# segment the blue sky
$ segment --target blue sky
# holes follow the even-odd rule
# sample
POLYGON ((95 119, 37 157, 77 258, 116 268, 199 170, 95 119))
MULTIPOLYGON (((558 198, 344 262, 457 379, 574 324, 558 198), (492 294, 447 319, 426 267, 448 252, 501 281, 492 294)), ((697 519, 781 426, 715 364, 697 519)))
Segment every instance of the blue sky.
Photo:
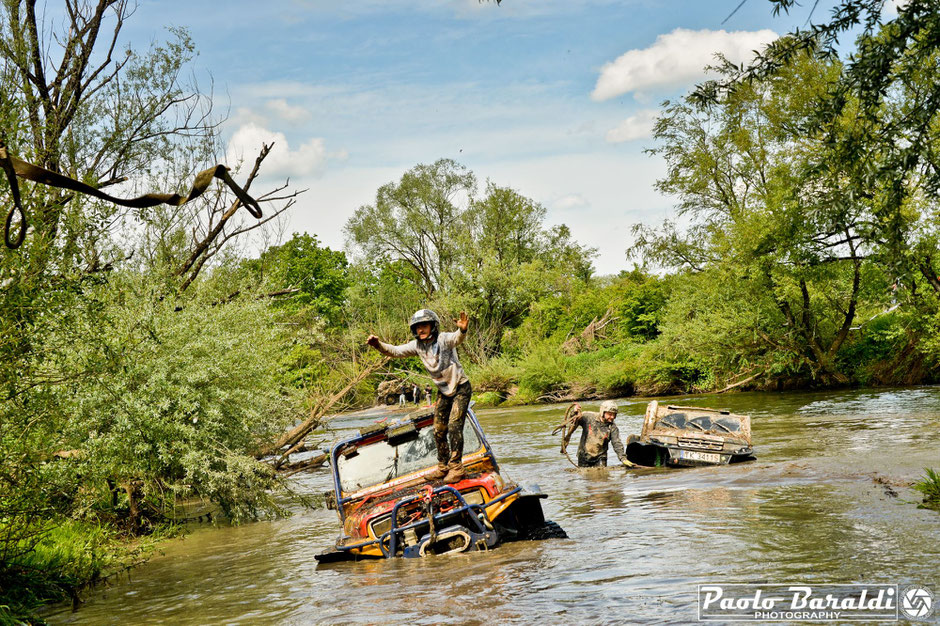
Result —
MULTIPOLYGON (((165 37, 164 26, 187 26, 199 51, 193 70, 204 86, 211 72, 218 107, 230 109, 224 128, 230 160, 241 154, 251 159, 263 140, 277 140, 264 174, 270 183, 289 175, 295 186, 309 188, 292 210, 286 230, 312 232, 330 247, 343 248, 342 227, 358 206, 374 201, 376 189, 417 164, 450 157, 474 171, 480 180, 510 187, 546 206, 549 224, 568 223, 577 241, 599 248, 596 270, 603 275, 630 268, 624 253, 631 243, 630 228, 633 223, 658 223, 671 214, 672 201, 654 191, 653 182, 664 171, 661 161, 642 152, 651 145, 649 130, 661 100, 679 97, 703 78, 700 70, 719 49, 742 61, 752 49, 808 19, 808 7, 799 8, 793 17, 773 18, 768 0, 750 0, 723 25, 740 0, 696 1, 506 0, 500 5, 463 0, 397 2, 366 0, 341 3, 312 0, 230 1, 213 5, 172 0, 141 0, 124 33, 135 48, 165 37)), ((820 2, 816 19, 827 18, 829 2, 820 2)))

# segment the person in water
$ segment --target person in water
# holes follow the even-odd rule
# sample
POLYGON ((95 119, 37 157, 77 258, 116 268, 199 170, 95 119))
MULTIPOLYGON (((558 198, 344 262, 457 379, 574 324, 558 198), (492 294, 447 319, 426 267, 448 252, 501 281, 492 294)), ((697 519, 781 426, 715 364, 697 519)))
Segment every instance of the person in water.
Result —
POLYGON ((630 467, 635 465, 627 459, 618 426, 614 423, 618 412, 616 401, 608 400, 601 403, 599 412, 582 412, 579 405, 575 405, 576 411, 575 418, 567 428, 564 435, 562 447, 562 453, 564 453, 571 436, 575 429, 580 426, 582 431, 577 454, 579 467, 598 467, 607 465, 608 442, 612 447, 618 458, 623 465, 630 467))
POLYGON ((464 340, 470 322, 465 312, 461 312, 456 323, 458 330, 454 332, 440 332, 440 320, 436 313, 428 309, 421 309, 413 315, 409 324, 414 340, 402 345, 392 345, 384 343, 375 335, 370 335, 366 343, 384 355, 395 358, 418 356, 439 390, 439 396, 434 415, 434 432, 439 466, 427 478, 432 481, 442 479, 447 483, 459 482, 465 475, 462 462, 463 446, 463 428, 472 391, 470 383, 459 361, 456 349, 464 340))

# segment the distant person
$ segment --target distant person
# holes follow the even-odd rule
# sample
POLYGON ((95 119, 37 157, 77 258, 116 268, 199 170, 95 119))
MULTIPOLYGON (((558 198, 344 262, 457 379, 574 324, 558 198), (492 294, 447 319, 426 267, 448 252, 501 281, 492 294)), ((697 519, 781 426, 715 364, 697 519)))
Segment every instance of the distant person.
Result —
POLYGON ((425 396, 426 404, 427 406, 431 406, 432 402, 432 390, 430 386, 425 387, 425 396))
POLYGON ((412 393, 413 393, 413 400, 416 405, 420 405, 421 398, 420 391, 417 385, 414 385, 412 393))
POLYGON ((399 397, 399 406, 401 407, 405 405, 406 401, 405 395, 403 391, 399 397))
POLYGON ((459 330, 452 332, 440 332, 440 320, 436 313, 428 309, 421 309, 413 315, 409 325, 415 339, 405 344, 395 346, 382 342, 376 335, 370 335, 366 343, 385 355, 396 359, 418 355, 439 390, 439 397, 434 416, 434 432, 438 458, 438 465, 435 471, 427 476, 428 480, 443 480, 447 483, 459 482, 465 475, 462 462, 463 444, 463 428, 472 391, 470 383, 459 361, 455 348, 463 342, 470 322, 465 312, 461 312, 456 324, 459 330))
POLYGON ((630 467, 635 465, 626 458, 624 446, 620 438, 619 429, 614 422, 618 412, 616 401, 608 400, 601 403, 599 412, 581 412, 580 406, 575 404, 575 418, 566 431, 563 439, 562 452, 564 453, 571 436, 575 429, 580 426, 582 431, 577 454, 579 467, 594 467, 607 466, 607 458, 608 442, 612 446, 618 458, 623 465, 630 467))

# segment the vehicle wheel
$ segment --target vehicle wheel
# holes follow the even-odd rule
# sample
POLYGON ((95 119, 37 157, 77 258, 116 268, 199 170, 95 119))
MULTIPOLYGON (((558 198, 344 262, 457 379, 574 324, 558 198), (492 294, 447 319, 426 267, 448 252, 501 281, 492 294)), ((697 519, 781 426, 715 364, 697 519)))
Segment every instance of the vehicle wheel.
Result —
POLYGON ((568 538, 567 533, 555 522, 547 520, 543 525, 528 532, 526 538, 532 540, 537 540, 561 538, 568 538))

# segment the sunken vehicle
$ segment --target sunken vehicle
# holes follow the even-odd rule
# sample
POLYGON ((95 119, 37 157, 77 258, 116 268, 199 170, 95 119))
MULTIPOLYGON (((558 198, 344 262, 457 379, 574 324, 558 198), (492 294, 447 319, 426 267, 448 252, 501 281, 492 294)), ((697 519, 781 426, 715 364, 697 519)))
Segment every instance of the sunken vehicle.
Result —
POLYGON ((750 420, 749 416, 733 414, 728 411, 707 408, 667 405, 661 407, 657 401, 651 401, 647 407, 640 436, 631 435, 628 439, 625 451, 629 460, 642 466, 688 466, 721 465, 755 459, 752 446, 750 420))
POLYGON ((387 425, 375 425, 364 428, 357 435, 335 443, 330 454, 334 487, 327 495, 327 507, 337 511, 343 530, 333 550, 315 556, 322 563, 377 558, 418 557, 488 549, 507 541, 531 539, 563 538, 567 536, 557 524, 545 520, 540 501, 547 496, 536 489, 527 490, 504 478, 500 473, 496 459, 472 409, 468 409, 464 430, 464 454, 462 458, 467 477, 456 483, 429 482, 424 478, 437 468, 437 454, 433 429, 433 412, 419 412, 387 425))

